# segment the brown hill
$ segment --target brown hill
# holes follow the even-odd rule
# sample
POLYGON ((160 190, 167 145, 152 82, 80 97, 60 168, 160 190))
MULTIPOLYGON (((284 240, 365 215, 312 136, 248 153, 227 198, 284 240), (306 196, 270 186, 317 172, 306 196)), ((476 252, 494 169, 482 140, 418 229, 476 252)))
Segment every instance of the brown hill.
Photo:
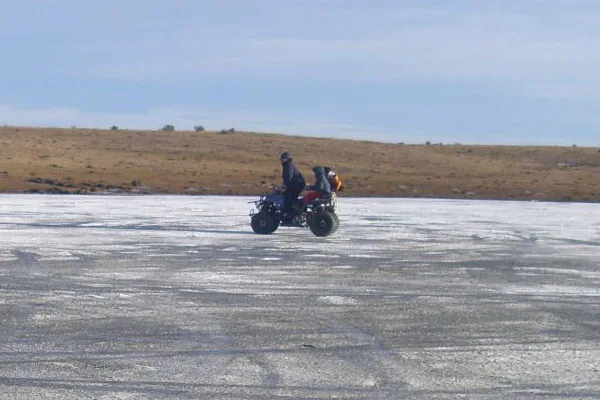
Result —
POLYGON ((279 154, 283 151, 291 152, 309 180, 313 180, 310 168, 315 165, 333 166, 345 180, 345 195, 360 196, 377 196, 547 200, 600 201, 600 151, 596 148, 451 145, 408 145, 243 132, 223 133, 218 132, 56 129, 0 127, 0 192, 78 192, 82 193, 98 191, 198 194, 260 194, 266 192, 271 184, 280 183, 279 154))

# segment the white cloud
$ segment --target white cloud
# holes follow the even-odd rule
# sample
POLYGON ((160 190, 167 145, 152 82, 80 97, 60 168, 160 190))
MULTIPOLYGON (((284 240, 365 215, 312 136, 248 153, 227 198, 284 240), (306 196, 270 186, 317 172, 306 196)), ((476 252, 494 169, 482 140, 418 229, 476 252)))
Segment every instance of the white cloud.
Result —
MULTIPOLYGON (((581 145, 597 146, 597 139, 574 134, 567 136, 556 136, 552 138, 537 134, 532 136, 515 134, 515 132, 493 132, 483 128, 477 133, 462 132, 451 126, 443 130, 426 125, 420 128, 409 128, 353 124, 321 119, 311 119, 298 115, 209 109, 204 107, 176 106, 155 108, 138 113, 91 112, 69 107, 62 107, 38 109, 19 109, 0 105, 0 123, 13 126, 98 128, 103 130, 115 125, 123 129, 159 129, 166 124, 172 124, 179 130, 192 130, 195 125, 202 125, 209 130, 217 130, 234 127, 239 130, 291 134, 306 136, 340 138, 389 142, 423 143, 429 141, 450 144, 454 143, 536 145, 571 145, 574 141, 581 145)), ((600 129, 600 117, 591 114, 584 117, 576 123, 568 124, 573 128, 579 126, 594 126, 600 129)))
POLYGON ((600 103, 600 84, 576 83, 559 83, 547 82, 545 83, 541 83, 526 85, 522 86, 521 93, 524 96, 534 98, 569 100, 578 99, 582 101, 590 101, 600 103))
POLYGON ((207 21, 208 26, 184 24, 173 28, 176 34, 163 37, 148 35, 124 36, 116 42, 111 39, 96 43, 83 53, 95 61, 84 64, 78 73, 99 78, 160 82, 192 82, 214 79, 263 79, 365 82, 373 80, 403 82, 416 80, 486 82, 491 80, 502 81, 515 86, 530 82, 556 81, 569 84, 573 79, 595 81, 600 67, 600 53, 596 50, 600 39, 600 29, 585 24, 592 17, 575 13, 556 17, 499 13, 492 15, 441 10, 437 11, 395 8, 382 10, 365 7, 335 14, 335 8, 327 8, 318 12, 314 31, 305 32, 294 26, 289 31, 283 30, 267 31, 244 25, 231 34, 232 24, 207 21), (346 30, 324 26, 327 15, 331 26, 344 25, 346 30), (239 34, 248 29, 248 35, 239 34))
POLYGON ((9 52, 30 49, 7 58, 9 72, 16 75, 24 66, 29 72, 53 76, 61 74, 95 79, 130 80, 154 83, 197 82, 216 79, 261 80, 267 79, 358 82, 381 81, 403 82, 419 80, 469 82, 503 81, 513 88, 525 83, 548 81, 569 85, 575 75, 579 80, 595 81, 600 67, 600 54, 597 49, 600 38, 600 8, 588 2, 549 1, 533 3, 507 2, 501 6, 468 1, 460 4, 445 4, 409 1, 287 1, 259 0, 255 2, 233 1, 226 4, 211 2, 174 1, 170 3, 134 1, 125 4, 110 0, 98 5, 62 0, 52 5, 11 6, 23 14, 41 8, 52 15, 65 15, 59 20, 34 16, 27 30, 14 26, 0 29, 14 45, 9 52))
POLYGON ((240 130, 292 134, 323 137, 352 138, 357 139, 367 137, 373 140, 388 141, 390 133, 396 133, 383 128, 339 123, 323 120, 309 120, 296 116, 255 112, 249 113, 232 110, 216 110, 199 107, 175 106, 155 108, 142 113, 117 113, 84 111, 76 108, 64 107, 37 109, 18 109, 0 105, 0 123, 16 126, 51 127, 70 127, 107 129, 114 124, 122 129, 159 129, 166 124, 172 124, 179 130, 192 130, 195 125, 202 125, 209 130, 227 129, 233 127, 240 130))
POLYGON ((598 87, 600 28, 600 6, 594 1, 577 0, 440 2, 435 0, 260 0, 202 1, 184 0, 160 1, 145 0, 89 2, 58 0, 51 2, 25 0, 5 4, 0 19, 0 41, 7 42, 0 79, 0 104, 24 104, 1 111, 3 120, 10 124, 108 127, 114 125, 153 129, 168 123, 187 128, 199 123, 215 129, 226 127, 331 136, 372 137, 379 132, 382 139, 413 142, 407 135, 437 141, 461 140, 460 128, 470 132, 492 130, 488 138, 502 130, 522 134, 526 129, 551 131, 560 136, 560 129, 571 132, 571 122, 587 121, 581 132, 597 132, 598 120, 590 110, 600 103, 598 87), (349 88, 347 97, 338 105, 339 96, 332 96, 338 88, 349 88), (147 96, 132 107, 138 89, 147 96), (107 113, 93 110, 117 108, 123 112, 107 113), (127 92, 126 100, 110 97, 127 92), (130 112, 141 107, 149 108, 147 112, 130 112), (164 108, 169 103, 190 105, 164 108), (83 100, 82 92, 89 92, 89 101, 83 100), (568 106, 572 102, 585 105, 578 108, 568 106))

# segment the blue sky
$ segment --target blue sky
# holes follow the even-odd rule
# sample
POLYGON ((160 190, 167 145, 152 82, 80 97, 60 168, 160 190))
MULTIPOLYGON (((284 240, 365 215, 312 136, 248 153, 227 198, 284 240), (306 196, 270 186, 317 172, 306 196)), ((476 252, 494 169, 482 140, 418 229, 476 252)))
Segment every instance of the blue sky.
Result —
POLYGON ((208 129, 226 128, 410 143, 436 142, 451 143, 582 145, 598 146, 600 137, 600 2, 588 0, 436 0, 405 1, 401 0, 116 0, 90 1, 72 0, 0 0, 0 124, 35 126, 119 127, 137 129, 156 129, 168 123, 187 130, 200 123, 208 129))

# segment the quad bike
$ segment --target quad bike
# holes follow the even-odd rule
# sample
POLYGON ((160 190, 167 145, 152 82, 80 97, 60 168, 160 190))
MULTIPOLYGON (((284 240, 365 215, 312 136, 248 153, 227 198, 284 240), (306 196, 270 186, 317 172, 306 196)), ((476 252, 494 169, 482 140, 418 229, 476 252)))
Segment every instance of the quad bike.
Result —
POLYGON ((328 236, 334 233, 337 229, 339 225, 339 219, 335 212, 336 198, 335 192, 327 196, 323 196, 315 191, 310 191, 306 192, 304 197, 300 197, 292 206, 292 216, 284 216, 283 208, 284 200, 283 191, 276 189, 274 192, 261 197, 258 201, 250 202, 255 204, 256 209, 250 212, 252 230, 258 234, 270 234, 277 230, 279 226, 304 227, 309 227, 312 233, 317 236, 328 236))

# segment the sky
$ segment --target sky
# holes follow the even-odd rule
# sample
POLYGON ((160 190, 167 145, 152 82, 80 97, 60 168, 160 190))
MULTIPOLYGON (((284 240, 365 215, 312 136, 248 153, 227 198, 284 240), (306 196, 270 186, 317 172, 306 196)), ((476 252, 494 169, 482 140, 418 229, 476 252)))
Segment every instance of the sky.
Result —
POLYGON ((0 125, 97 128, 158 129, 168 123, 183 131, 199 125, 216 130, 233 127, 239 130, 409 143, 534 144, 600 146, 600 1, 594 0, 225 0, 116 0, 91 1, 71 0, 0 0, 0 125))

